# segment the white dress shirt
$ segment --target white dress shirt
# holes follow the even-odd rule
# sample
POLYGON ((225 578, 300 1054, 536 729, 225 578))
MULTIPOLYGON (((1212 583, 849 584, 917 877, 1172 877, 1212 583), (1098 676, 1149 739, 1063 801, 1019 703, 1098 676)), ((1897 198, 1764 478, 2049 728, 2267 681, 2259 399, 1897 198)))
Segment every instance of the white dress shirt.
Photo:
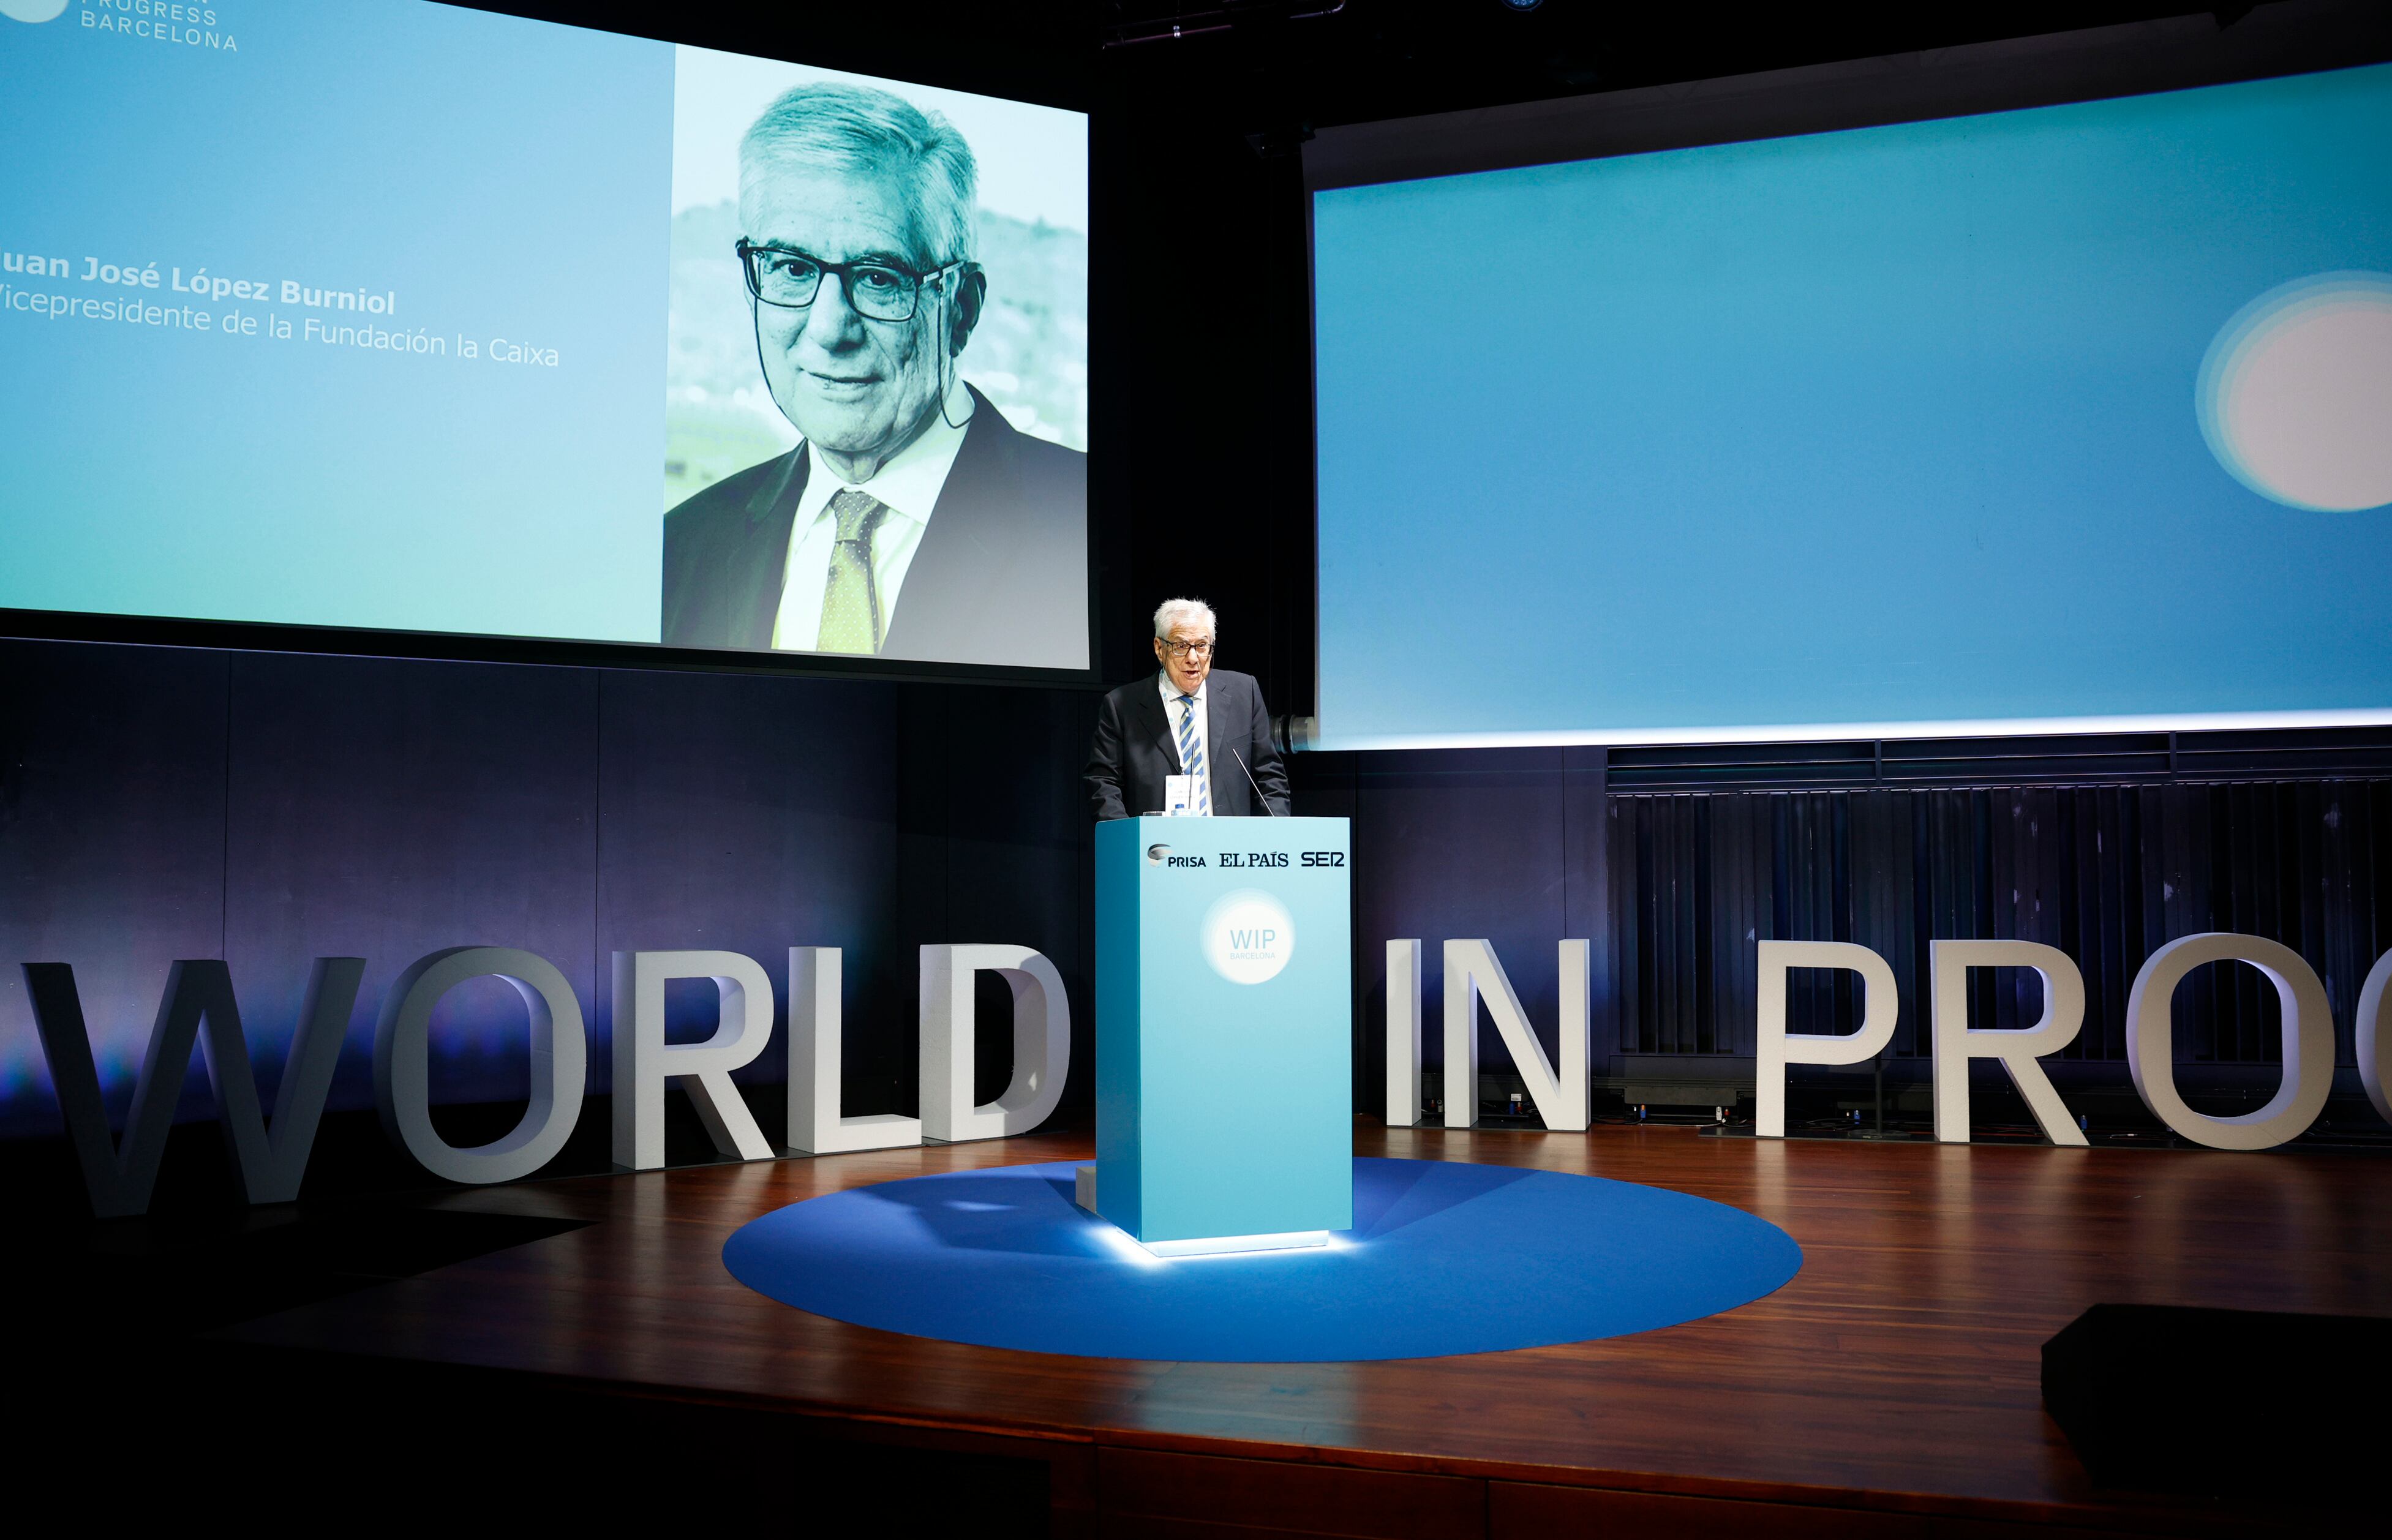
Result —
POLYGON ((840 490, 862 490, 889 507, 872 539, 874 580, 880 605, 884 637, 894 619, 903 584, 965 438, 975 403, 958 382, 948 403, 921 435, 861 485, 841 480, 809 440, 809 474, 796 509, 773 644, 776 650, 815 651, 837 536, 837 521, 827 504, 840 490))
MULTIPOLYGON (((1208 811, 1210 803, 1209 782, 1212 777, 1213 764, 1208 737, 1208 714, 1206 698, 1209 679, 1193 693, 1194 740, 1203 760, 1208 811)), ((1181 691, 1171 680, 1166 670, 1157 675, 1167 723, 1176 753, 1180 738, 1180 724, 1185 708, 1180 703, 1181 691)), ((1181 770, 1185 774, 1186 765, 1183 759, 1181 770)))

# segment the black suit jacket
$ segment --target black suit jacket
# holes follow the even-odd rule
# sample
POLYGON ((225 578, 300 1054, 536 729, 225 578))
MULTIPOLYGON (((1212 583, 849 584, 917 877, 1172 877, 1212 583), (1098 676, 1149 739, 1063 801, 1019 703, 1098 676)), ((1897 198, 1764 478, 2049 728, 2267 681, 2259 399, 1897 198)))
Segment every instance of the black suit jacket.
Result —
MULTIPOLYGON (((1069 668, 1086 668, 1088 626, 1085 455, 1017 432, 976 388, 974 415, 899 593, 879 656, 1069 668)), ((807 483, 811 459, 803 443, 787 454, 749 468, 692 496, 667 514, 664 532, 662 641, 678 646, 768 650, 779 605, 797 505, 807 483)))
MULTIPOLYGON (((1158 811, 1164 808, 1164 777, 1181 773, 1175 732, 1153 674, 1110 692, 1101 704, 1084 779, 1095 815, 1099 821, 1158 811)), ((1268 798, 1268 812, 1285 816, 1293 809, 1283 766, 1272 741, 1262 692, 1252 676, 1215 668, 1205 685, 1206 740, 1212 809, 1218 816, 1267 816, 1247 779, 1248 770, 1268 798), (1245 761, 1242 770, 1231 751, 1245 761)))

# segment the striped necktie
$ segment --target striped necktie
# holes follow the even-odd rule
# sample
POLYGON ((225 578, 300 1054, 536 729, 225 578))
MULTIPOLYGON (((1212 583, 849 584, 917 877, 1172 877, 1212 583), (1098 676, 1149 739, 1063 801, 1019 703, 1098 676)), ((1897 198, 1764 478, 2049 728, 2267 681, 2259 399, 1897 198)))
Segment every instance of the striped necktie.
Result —
POLYGON ((888 506, 867 493, 851 488, 839 491, 826 508, 838 523, 816 644, 817 651, 853 654, 878 654, 884 639, 884 617, 877 588, 872 544, 875 533, 889 511, 888 506))
POLYGON ((1182 713, 1177 731, 1177 749, 1183 774, 1193 777, 1192 809, 1199 814, 1210 814, 1209 776, 1203 763, 1203 747, 1195 724, 1195 696, 1184 692, 1176 698, 1182 713))

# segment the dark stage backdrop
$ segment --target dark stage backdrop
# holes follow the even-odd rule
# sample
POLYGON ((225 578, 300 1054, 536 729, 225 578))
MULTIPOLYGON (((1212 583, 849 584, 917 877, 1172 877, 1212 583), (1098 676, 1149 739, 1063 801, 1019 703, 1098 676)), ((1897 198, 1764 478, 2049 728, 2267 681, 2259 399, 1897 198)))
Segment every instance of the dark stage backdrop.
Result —
MULTIPOLYGON (((1384 1081, 1384 939, 1423 939, 1424 1062, 1442 1067, 1441 940, 1489 938, 1550 1054, 1558 1016, 1556 940, 1594 940, 1593 1064, 1629 1101, 1732 1103, 1752 1084, 1755 941, 1770 938, 1857 940, 1888 958, 1899 986, 1901 1014, 1888 1074, 1925 1094, 1929 939, 2014 937, 2057 946, 2077 962, 2086 980, 2087 1019, 2054 1079, 2131 1113, 2124 1010, 2135 973, 2164 940, 2213 929, 2268 937, 2299 951, 2324 980, 2336 1015, 2337 1092, 2357 1094, 2351 1014, 2369 965, 2392 944, 2392 731, 2362 731, 1656 749, 1549 748, 1310 755, 1297 758, 1297 810, 1355 820, 1356 1106, 1378 1112, 1384 1081)), ((2181 1083, 2230 1106, 2272 1094, 2280 1077, 2278 1005, 2253 969, 2220 964, 2199 971, 2176 1001, 2181 1083)), ((1795 1031, 1850 1031, 1858 1026, 1847 975, 1798 972, 1788 1003, 1795 1031)), ((2041 1010, 2039 983, 2014 971, 1973 974, 1972 1020, 1978 1026, 2030 1026, 2041 1010)), ((1482 1012, 1481 1062, 1500 1072, 1510 1061, 1482 1012)))
MULTIPOLYGON (((847 948, 848 1111, 913 1110, 916 946, 930 941, 1018 941, 1055 960, 1073 1001, 1075 1055, 1061 1119, 1086 1119, 1092 1053, 1090 835, 1075 778, 1094 697, 1074 692, 286 655, 0 641, 0 1133, 52 1137, 58 1128, 16 962, 72 963, 119 1116, 173 959, 228 960, 269 1095, 312 955, 363 954, 370 964, 332 1106, 369 1106, 371 1016, 391 977, 422 952, 458 944, 519 944, 552 959, 576 984, 592 1029, 592 1092, 608 1087, 606 958, 615 948, 720 947, 749 953, 780 978, 789 944, 847 948)), ((2123 1003, 2136 968, 2165 938, 2211 928, 2271 936, 2301 951, 2327 982, 2346 1068, 2353 997, 2370 962, 2392 943, 2392 734, 2317 733, 1657 750, 1587 748, 1298 756, 1299 810, 1356 820, 1356 1107, 1379 1110, 1385 938, 1424 938, 1428 1061, 1440 1063, 1438 941, 1488 937, 1545 1034, 1556 1019, 1555 941, 1596 939, 1595 1063, 1631 1098, 1720 1094, 1750 1079, 1753 939, 1859 939, 1887 955, 1902 989, 1897 1077, 1920 1078, 1927 938, 2011 935, 2060 945, 2085 969, 2089 1017, 2061 1077, 2077 1087, 2125 1088, 2123 1003)), ((2274 1004, 2236 970, 2219 968, 2183 993, 2178 1051, 2190 1085, 2266 1094, 2277 1078, 2274 1004)), ((526 1081, 520 1006, 500 984, 462 989, 441 1012, 435 1094, 445 1106, 519 1099, 526 1081)), ((1980 1021, 2031 1018, 2038 1001, 1980 974, 1980 1021)), ((1829 986, 1794 1003, 1817 1028, 1848 1027, 1850 1003, 1829 986)), ((696 987, 672 999, 676 1035, 703 1036, 711 1008, 696 987)), ((983 1094, 1007 1072, 1006 1034, 983 1034, 983 1094)), ((740 1078, 761 1086, 785 1078, 776 1046, 740 1078)), ((204 1081, 192 1076, 184 1114, 208 1116, 204 1081)), ((1506 1062, 1482 1023, 1489 1066, 1506 1062)))
MULTIPOLYGON (((170 964, 180 957, 228 960, 269 1099, 314 955, 364 955, 370 962, 330 1105, 370 1107, 372 1016, 391 978, 421 954, 462 943, 521 946, 550 959, 574 982, 592 1029, 591 1091, 609 1088, 609 954, 614 949, 724 948, 755 956, 775 978, 775 1007, 786 1028, 786 948, 801 943, 846 948, 848 1113, 914 1110, 916 946, 926 942, 1004 940, 1037 948, 1060 968, 1075 1004, 1075 1058, 1062 1117, 1085 1116, 1089 1081, 1087 827, 1072 771, 1094 714, 1085 693, 0 641, 0 1135, 53 1136, 59 1127, 17 963, 53 960, 73 964, 112 1111, 121 1119, 170 964)), ((522 1007, 504 984, 482 979, 455 991, 436 1017, 435 1100, 445 1105, 521 1100, 527 1081, 522 1007)), ((668 1000, 676 1041, 710 1029, 712 991, 695 985, 668 1000)), ((786 1061, 780 1036, 742 1081, 781 1081, 786 1061)), ((196 1057, 183 1113, 211 1115, 196 1057)), ((1010 1046, 999 1029, 983 1076, 1003 1074, 1010 1046)))

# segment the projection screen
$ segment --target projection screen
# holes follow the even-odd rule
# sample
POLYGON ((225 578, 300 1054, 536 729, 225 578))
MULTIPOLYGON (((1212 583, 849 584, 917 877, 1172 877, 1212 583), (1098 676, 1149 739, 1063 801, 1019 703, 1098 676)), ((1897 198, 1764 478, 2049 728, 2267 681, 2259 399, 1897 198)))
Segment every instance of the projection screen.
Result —
POLYGON ((0 620, 34 634, 80 634, 61 619, 101 615, 377 630, 400 653, 410 633, 694 649, 794 660, 1080 671, 1088 667, 1086 117, 1074 111, 409 0, 6 0, 0 6, 0 620))
POLYGON ((1319 524, 1319 744, 1325 748, 1688 742, 2392 721, 2392 66, 2372 65, 2095 100, 1346 186, 1313 176, 1319 524))

